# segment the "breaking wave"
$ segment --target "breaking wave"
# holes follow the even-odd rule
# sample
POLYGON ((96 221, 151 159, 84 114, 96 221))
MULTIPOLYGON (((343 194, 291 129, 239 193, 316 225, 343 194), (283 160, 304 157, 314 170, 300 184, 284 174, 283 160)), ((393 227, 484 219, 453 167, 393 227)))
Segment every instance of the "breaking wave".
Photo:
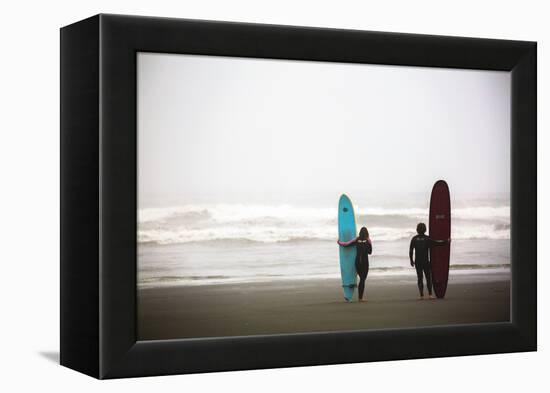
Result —
MULTIPOLYGON (((175 244, 216 240, 269 243, 318 240, 335 241, 337 232, 337 210, 333 208, 298 207, 289 205, 267 206, 262 205, 219 204, 215 205, 191 205, 140 209, 138 213, 138 243, 175 244)), ((510 239, 510 206, 475 206, 452 209, 453 226, 452 239, 510 239)), ((420 221, 428 222, 428 211, 424 208, 375 208, 357 209, 356 216, 358 227, 364 225, 368 227, 372 238, 377 241, 391 241, 407 239, 414 235, 416 223, 420 221)))

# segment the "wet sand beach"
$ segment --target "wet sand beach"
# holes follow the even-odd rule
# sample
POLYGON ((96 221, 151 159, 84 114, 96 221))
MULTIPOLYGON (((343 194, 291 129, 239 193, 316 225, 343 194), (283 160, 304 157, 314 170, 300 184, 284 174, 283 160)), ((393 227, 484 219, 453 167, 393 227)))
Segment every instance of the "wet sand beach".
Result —
POLYGON ((445 299, 427 300, 417 300, 418 294, 415 275, 392 275, 368 276, 365 302, 344 303, 339 279, 297 280, 213 285, 145 287, 138 289, 138 339, 145 340, 254 335, 411 327, 494 322, 501 322, 510 320, 510 290, 509 273, 489 273, 457 274, 451 277, 445 299))

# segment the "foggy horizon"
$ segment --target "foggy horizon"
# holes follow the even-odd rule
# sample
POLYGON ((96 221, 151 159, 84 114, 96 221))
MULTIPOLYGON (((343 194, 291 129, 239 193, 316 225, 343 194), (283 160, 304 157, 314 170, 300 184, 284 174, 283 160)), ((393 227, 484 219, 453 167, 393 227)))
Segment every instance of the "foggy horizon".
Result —
POLYGON ((510 73, 506 72, 243 58, 211 56, 138 53, 138 185, 139 207, 145 207, 160 199, 166 203, 235 202, 259 201, 291 203, 317 199, 338 198, 343 192, 362 203, 370 199, 381 202, 412 196, 425 199, 437 179, 446 179, 451 189, 451 195, 508 196, 510 188, 510 73))

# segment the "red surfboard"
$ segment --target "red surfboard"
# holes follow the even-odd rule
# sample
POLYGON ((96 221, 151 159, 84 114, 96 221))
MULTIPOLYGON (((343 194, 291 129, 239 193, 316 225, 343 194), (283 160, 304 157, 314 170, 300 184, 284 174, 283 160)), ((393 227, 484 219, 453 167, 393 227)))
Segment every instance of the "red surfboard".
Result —
MULTIPOLYGON (((432 240, 446 240, 451 238, 451 216, 450 195, 448 186, 446 182, 442 180, 438 180, 433 187, 430 200, 429 225, 429 235, 432 240)), ((446 292, 448 281, 450 253, 450 244, 434 245, 430 250, 430 254, 433 286, 437 298, 443 298, 446 292)))

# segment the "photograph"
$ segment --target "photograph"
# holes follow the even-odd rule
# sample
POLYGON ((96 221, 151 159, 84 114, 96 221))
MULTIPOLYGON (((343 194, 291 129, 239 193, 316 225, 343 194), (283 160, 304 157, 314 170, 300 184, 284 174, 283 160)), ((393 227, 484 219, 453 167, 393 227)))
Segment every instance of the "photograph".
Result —
POLYGON ((141 341, 426 327, 511 321, 510 281, 511 72, 202 55, 137 52, 137 338, 141 341))
POLYGON ((549 139, 540 125, 550 109, 540 98, 550 87, 541 65, 550 64, 550 25, 544 2, 469 1, 453 6, 437 0, 368 2, 214 0, 180 1, 108 0, 43 2, 33 1, 4 3, 2 82, 2 254, 2 369, 0 392, 40 392, 49 386, 60 392, 151 392, 280 393, 295 392, 332 393, 344 389, 414 393, 441 388, 446 393, 483 392, 520 393, 528 386, 550 386, 550 345, 544 345, 550 322, 550 277, 545 271, 544 245, 550 244, 550 208, 545 209, 544 184, 550 180, 549 139))

